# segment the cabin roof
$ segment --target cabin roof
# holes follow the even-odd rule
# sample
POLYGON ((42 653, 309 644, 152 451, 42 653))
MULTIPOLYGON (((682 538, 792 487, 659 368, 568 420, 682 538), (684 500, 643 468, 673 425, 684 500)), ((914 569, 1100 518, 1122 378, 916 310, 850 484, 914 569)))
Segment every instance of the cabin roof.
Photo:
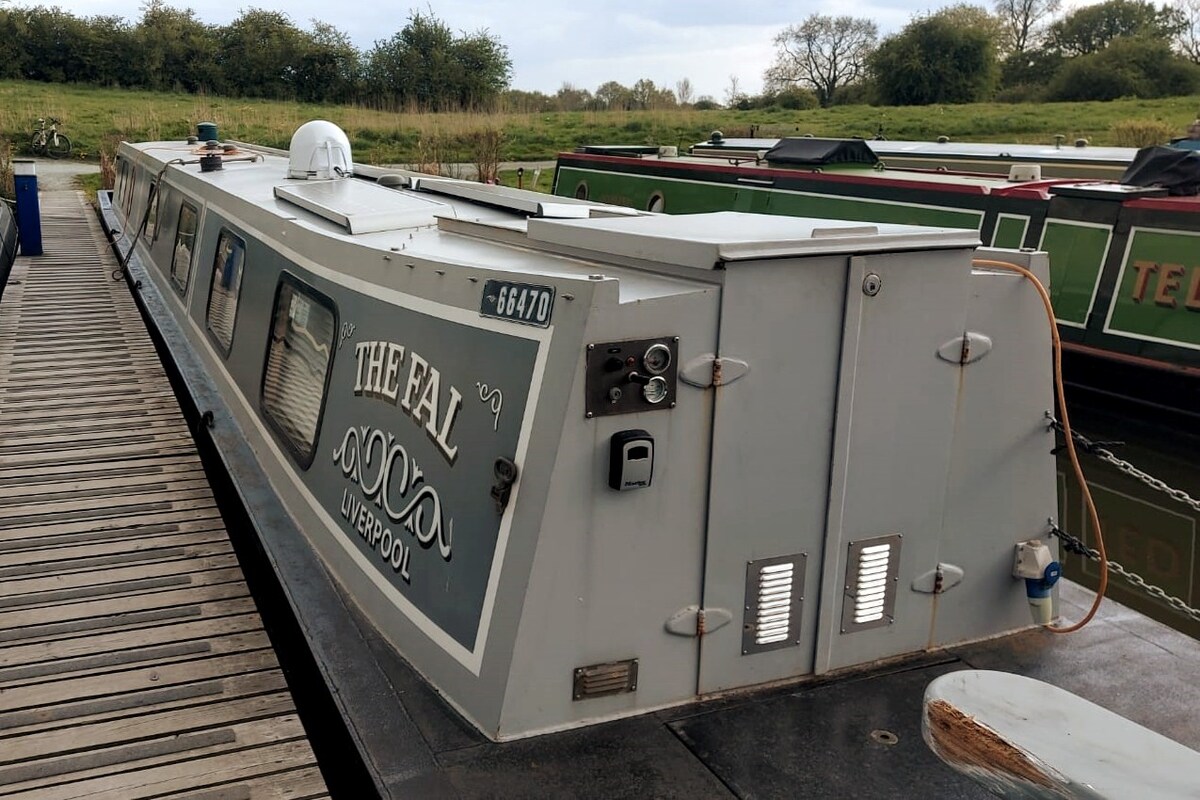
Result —
POLYGON ((978 232, 970 230, 877 223, 865 223, 727 212, 687 215, 652 215, 586 221, 564 220, 529 220, 529 235, 531 239, 699 269, 713 269, 731 262, 816 255, 979 246, 978 232))
MULTIPOLYGON (((900 140, 850 140, 863 141, 884 161, 890 156, 913 155, 992 159, 1018 162, 1054 160, 1096 163, 1110 163, 1122 166, 1129 163, 1136 153, 1136 148, 1098 146, 1075 147, 1071 145, 962 142, 939 142, 900 140)), ((743 153, 769 150, 781 142, 779 138, 725 138, 719 143, 708 141, 695 144, 692 148, 693 153, 710 157, 719 157, 724 153, 743 153)))

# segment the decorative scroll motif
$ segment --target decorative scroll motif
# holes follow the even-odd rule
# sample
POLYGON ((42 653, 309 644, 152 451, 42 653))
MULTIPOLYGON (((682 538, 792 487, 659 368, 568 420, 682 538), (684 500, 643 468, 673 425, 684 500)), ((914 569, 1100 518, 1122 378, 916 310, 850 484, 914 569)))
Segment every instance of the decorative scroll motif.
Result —
POLYGON ((476 383, 481 402, 490 404, 490 408, 494 418, 494 423, 493 427, 494 431, 498 430, 499 417, 503 406, 503 396, 500 388, 490 389, 487 383, 476 383))
MULTIPOLYGON (((346 478, 358 485, 366 499, 382 510, 390 521, 401 524, 427 550, 435 543, 442 558, 450 562, 452 554, 453 520, 445 523, 438 491, 424 482, 424 473, 392 434, 378 429, 351 426, 347 430, 341 443, 334 451, 333 458, 346 478)), ((390 531, 381 531, 376 523, 368 540, 383 547, 383 538, 391 540, 390 531)), ((389 543, 388 550, 395 550, 395 545, 389 543)))

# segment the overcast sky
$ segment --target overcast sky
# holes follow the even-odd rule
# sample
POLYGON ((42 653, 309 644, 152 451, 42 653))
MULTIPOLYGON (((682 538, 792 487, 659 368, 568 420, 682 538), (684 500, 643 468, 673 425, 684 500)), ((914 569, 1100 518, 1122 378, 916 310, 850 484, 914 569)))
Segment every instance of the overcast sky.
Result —
MULTIPOLYGON (((507 46, 513 63, 512 87, 553 93, 565 82, 591 90, 611 79, 629 86, 643 77, 672 90, 679 79, 689 77, 697 96, 708 94, 723 101, 734 74, 743 93, 760 92, 763 73, 774 57, 773 38, 786 25, 799 22, 812 13, 844 14, 875 19, 883 35, 900 30, 914 15, 951 4, 952 0, 867 0, 848 7, 834 0, 809 0, 802 2, 715 0, 604 0, 600 2, 568 2, 549 0, 431 0, 419 3, 382 1, 328 3, 315 0, 256 0, 244 3, 167 2, 171 6, 194 9, 203 21, 227 25, 244 8, 254 7, 285 12, 297 26, 308 29, 311 18, 327 22, 345 31, 362 50, 402 29, 412 7, 427 11, 457 31, 488 30, 507 46)), ((141 0, 73 0, 66 6, 75 16, 120 15, 134 23, 141 17, 141 0)), ((1091 0, 1065 0, 1064 6, 1083 5, 1091 0)), ((24 1, 13 5, 37 5, 24 1)))

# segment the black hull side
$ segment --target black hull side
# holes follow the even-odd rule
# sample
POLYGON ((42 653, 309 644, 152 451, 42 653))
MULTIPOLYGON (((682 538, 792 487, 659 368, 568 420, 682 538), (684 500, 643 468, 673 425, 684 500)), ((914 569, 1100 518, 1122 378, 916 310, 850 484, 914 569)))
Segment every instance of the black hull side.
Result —
POLYGON ((2 300, 3 294, 16 257, 19 241, 19 235, 15 217, 7 202, 0 200, 0 300, 2 300))
POLYGON ((1066 396, 1069 406, 1084 405, 1090 408, 1103 408, 1129 418, 1171 427, 1192 435, 1200 435, 1200 369, 1172 365, 1086 346, 1064 343, 1063 368, 1066 396))

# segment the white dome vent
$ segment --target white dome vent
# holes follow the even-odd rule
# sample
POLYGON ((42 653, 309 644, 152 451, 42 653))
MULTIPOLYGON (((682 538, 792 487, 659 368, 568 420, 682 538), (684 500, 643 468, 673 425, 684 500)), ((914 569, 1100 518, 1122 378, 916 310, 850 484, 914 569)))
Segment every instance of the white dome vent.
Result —
POLYGON ((325 120, 314 120, 301 125, 294 133, 289 146, 289 160, 288 177, 296 179, 328 179, 350 176, 353 172, 353 162, 350 145, 347 136, 337 125, 325 120))

